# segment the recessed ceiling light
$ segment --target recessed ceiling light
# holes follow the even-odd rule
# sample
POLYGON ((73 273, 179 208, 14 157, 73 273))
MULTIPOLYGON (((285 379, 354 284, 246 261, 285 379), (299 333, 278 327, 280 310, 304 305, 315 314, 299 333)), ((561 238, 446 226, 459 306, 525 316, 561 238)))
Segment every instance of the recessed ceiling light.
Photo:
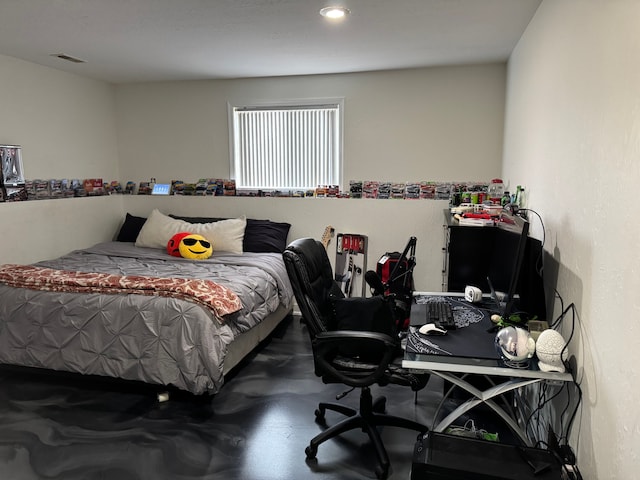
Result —
POLYGON ((339 19, 343 18, 350 13, 349 9, 344 7, 336 6, 329 7, 325 7, 320 10, 320 14, 325 17, 331 19, 339 19))

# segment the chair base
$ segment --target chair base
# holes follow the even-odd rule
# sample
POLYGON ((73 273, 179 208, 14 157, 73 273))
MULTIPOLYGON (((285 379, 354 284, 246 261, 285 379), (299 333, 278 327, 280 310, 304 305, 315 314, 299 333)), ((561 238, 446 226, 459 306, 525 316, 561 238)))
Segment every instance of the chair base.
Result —
POLYGON ((378 465, 375 470, 376 476, 379 480, 385 480, 389 474, 390 462, 377 426, 393 426, 413 430, 422 434, 428 431, 427 427, 417 422, 405 418, 384 414, 387 399, 380 397, 374 402, 369 388, 365 387, 361 390, 359 411, 341 404, 331 403, 320 403, 315 413, 317 421, 323 421, 325 410, 332 410, 349 417, 322 432, 312 439, 305 451, 307 458, 312 459, 316 457, 317 449, 320 444, 349 430, 359 429, 367 433, 375 449, 378 461, 378 465))

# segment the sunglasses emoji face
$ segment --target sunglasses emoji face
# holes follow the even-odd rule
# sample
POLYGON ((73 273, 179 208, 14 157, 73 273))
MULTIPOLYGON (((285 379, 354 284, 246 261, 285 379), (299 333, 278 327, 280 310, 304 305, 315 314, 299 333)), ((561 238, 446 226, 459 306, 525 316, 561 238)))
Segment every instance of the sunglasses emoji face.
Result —
POLYGON ((167 244, 167 254, 177 257, 181 257, 182 256, 180 252, 179 247, 181 240, 185 237, 192 234, 189 232, 181 232, 174 235, 170 239, 167 244))
POLYGON ((190 259, 207 259, 212 255, 213 251, 212 244, 204 237, 198 234, 190 234, 181 238, 178 248, 182 257, 190 259))

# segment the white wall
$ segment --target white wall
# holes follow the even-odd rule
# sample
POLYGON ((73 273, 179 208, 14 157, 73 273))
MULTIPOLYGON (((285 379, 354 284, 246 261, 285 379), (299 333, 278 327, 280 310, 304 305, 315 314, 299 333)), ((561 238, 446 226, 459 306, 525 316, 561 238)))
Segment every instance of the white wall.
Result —
MULTIPOLYGON (((0 144, 21 144, 25 176, 29 179, 72 178, 103 178, 109 180, 118 179, 115 103, 113 88, 108 84, 0 55, 0 144)), ((0 203, 0 263, 25 263, 52 257, 111 237, 122 215, 121 201, 117 199, 65 199, 14 203, 0 203)))
POLYGON ((0 55, 0 132, 0 143, 22 145, 22 150, 25 176, 30 179, 69 178, 104 178, 108 180, 118 179, 116 123, 113 87, 105 83, 70 74, 9 57, 0 55))
MULTIPOLYGON (((488 181, 500 172, 504 113, 505 64, 490 64, 383 72, 316 76, 121 85, 116 88, 121 181, 141 181, 154 177, 163 183, 177 178, 189 182, 205 177, 229 178, 229 155, 227 117, 227 102, 301 98, 345 97, 344 156, 345 186, 349 179, 401 181, 413 180, 462 181, 488 181)), ((310 236, 319 237, 327 224, 333 225, 338 232, 366 234, 369 238, 369 263, 370 267, 385 251, 402 250, 411 235, 418 237, 416 285, 420 290, 441 290, 443 211, 447 204, 441 201, 266 199, 213 199, 195 203, 173 198, 143 201, 138 198, 125 199, 125 208, 147 216, 152 206, 161 201, 167 214, 182 208, 186 213, 225 216, 243 214, 255 218, 269 218, 287 221, 293 225, 290 237, 310 236)))
MULTIPOLYGON (((375 265, 380 256, 387 251, 402 251, 411 236, 417 237, 416 257, 417 261, 414 276, 417 290, 440 291, 442 283, 443 210, 449 205, 446 201, 347 199, 313 199, 228 197, 180 197, 125 196, 123 200, 126 211, 138 216, 146 216, 156 207, 162 212, 188 216, 220 216, 233 217, 243 215, 253 218, 266 218, 276 221, 285 221, 292 224, 288 240, 308 236, 320 239, 327 225, 333 226, 337 232, 362 234, 368 237, 367 268, 375 270, 375 265)), ((329 249, 331 262, 335 261, 335 239, 329 249)))
POLYGON ((112 240, 120 225, 122 218, 122 202, 120 197, 111 196, 80 198, 4 203, 0 203, 0 219, 2 226, 0 237, 0 264, 9 263, 24 264, 57 257, 73 250, 86 247, 102 241, 112 240))
POLYGON ((491 64, 382 72, 313 76, 137 84, 117 86, 118 134, 120 149, 120 172, 124 179, 138 181, 156 177, 160 182, 179 178, 189 182, 208 177, 228 178, 229 174, 229 156, 227 118, 227 102, 300 98, 345 97, 344 151, 345 179, 402 181, 411 180, 487 180, 500 171, 504 110, 505 64, 491 64))
MULTIPOLYGON (((636 479, 640 448, 639 374, 640 304, 638 292, 640 285, 640 224, 635 218, 635 203, 640 177, 640 43, 638 33, 640 1, 597 1, 545 0, 515 50, 509 63, 505 142, 504 177, 527 186, 529 206, 543 216, 547 234, 546 245, 550 267, 558 270, 557 288, 567 306, 572 301, 576 304, 578 328, 570 349, 578 363, 578 376, 584 392, 583 406, 577 417, 570 444, 577 448, 579 465, 585 479, 636 479)), ((568 334, 570 316, 563 330, 568 334)), ((560 314, 557 301, 555 315, 560 314)))

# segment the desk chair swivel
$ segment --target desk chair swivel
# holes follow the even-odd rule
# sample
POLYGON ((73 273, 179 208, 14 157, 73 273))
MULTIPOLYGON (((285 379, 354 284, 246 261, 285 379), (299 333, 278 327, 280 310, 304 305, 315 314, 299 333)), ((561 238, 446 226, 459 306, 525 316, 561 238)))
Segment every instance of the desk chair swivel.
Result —
MULTIPOLYGON (((332 328, 339 323, 342 303, 338 300, 344 296, 334 279, 328 257, 322 244, 310 237, 292 241, 283 254, 288 274, 312 344, 315 373, 325 383, 341 383, 354 389, 360 388, 360 402, 358 410, 336 403, 320 402, 315 412, 316 422, 325 425, 325 412, 329 410, 344 414, 347 418, 317 435, 310 442, 305 452, 308 459, 315 459, 320 444, 349 430, 360 429, 368 435, 375 449, 378 461, 375 472, 378 479, 386 479, 389 473, 390 462, 378 428, 382 426, 393 426, 425 433, 429 429, 424 425, 408 419, 385 414, 386 401, 383 396, 374 401, 370 388, 374 383, 379 385, 396 384, 407 386, 416 392, 426 386, 429 375, 413 375, 402 368, 398 338, 374 331, 346 330, 336 330, 332 328)), ((357 299, 357 308, 363 317, 373 311, 380 312, 380 307, 388 303, 388 299, 378 296, 367 299, 357 299)), ((393 315, 389 306, 389 322, 393 322, 393 315)))

